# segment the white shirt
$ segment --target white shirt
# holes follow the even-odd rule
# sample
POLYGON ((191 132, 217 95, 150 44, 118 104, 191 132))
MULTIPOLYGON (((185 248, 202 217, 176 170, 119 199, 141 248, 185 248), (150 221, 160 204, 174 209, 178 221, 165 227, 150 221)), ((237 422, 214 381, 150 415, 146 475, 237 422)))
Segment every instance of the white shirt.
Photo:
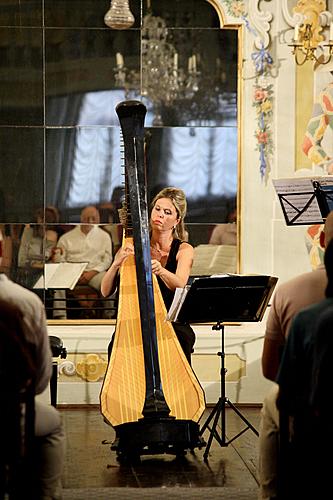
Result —
POLYGON ((61 236, 56 247, 62 248, 62 260, 69 262, 88 262, 86 269, 86 271, 94 270, 100 272, 107 270, 110 266, 112 262, 112 244, 110 236, 108 233, 97 226, 93 226, 91 230, 86 234, 82 232, 79 225, 61 236))

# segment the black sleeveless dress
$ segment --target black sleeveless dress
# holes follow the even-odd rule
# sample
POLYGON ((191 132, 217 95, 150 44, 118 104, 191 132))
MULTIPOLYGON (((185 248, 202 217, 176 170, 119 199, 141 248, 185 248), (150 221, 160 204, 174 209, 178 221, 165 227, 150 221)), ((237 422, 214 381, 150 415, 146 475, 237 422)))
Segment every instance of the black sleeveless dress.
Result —
MULTIPOLYGON (((181 323, 177 321, 172 323, 174 329, 177 337, 187 359, 190 365, 191 363, 191 355, 195 341, 195 335, 190 325, 186 323, 181 323)), ((165 269, 175 274, 177 267, 177 262, 176 257, 182 242, 180 239, 174 239, 172 243, 165 269)), ((169 289, 165 284, 161 278, 157 277, 163 299, 167 310, 169 309, 173 300, 175 292, 169 289)))

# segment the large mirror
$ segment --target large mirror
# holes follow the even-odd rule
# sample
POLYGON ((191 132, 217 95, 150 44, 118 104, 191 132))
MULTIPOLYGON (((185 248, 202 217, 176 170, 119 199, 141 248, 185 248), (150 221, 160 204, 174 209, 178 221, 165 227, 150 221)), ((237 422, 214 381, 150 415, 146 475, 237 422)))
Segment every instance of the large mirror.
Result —
MULTIPOLYGON (((102 21, 110 2, 87 0, 84 9, 77 9, 75 0, 39 0, 20 6, 20 17, 11 1, 0 15, 2 65, 0 69, 3 106, 0 110, 1 135, 0 234, 2 257, 0 270, 16 281, 34 290, 45 301, 48 318, 87 319, 109 319, 115 317, 115 304, 111 301, 101 301, 96 290, 68 286, 73 275, 66 276, 65 315, 63 303, 46 284, 58 266, 57 243, 61 236, 72 230, 80 231, 82 209, 95 206, 99 217, 88 221, 108 234, 111 255, 120 247, 122 231, 117 214, 123 200, 123 178, 120 129, 115 107, 122 100, 132 98, 142 100, 147 108, 145 130, 148 200, 162 187, 173 185, 184 189, 188 202, 187 230, 189 242, 196 248, 193 275, 238 271, 239 222, 237 218, 238 208, 239 148, 239 105, 238 86, 239 36, 237 27, 220 27, 221 16, 207 0, 131 1, 130 5, 136 21, 132 29, 111 31, 102 21)), ((79 272, 67 268, 66 273, 79 272)))

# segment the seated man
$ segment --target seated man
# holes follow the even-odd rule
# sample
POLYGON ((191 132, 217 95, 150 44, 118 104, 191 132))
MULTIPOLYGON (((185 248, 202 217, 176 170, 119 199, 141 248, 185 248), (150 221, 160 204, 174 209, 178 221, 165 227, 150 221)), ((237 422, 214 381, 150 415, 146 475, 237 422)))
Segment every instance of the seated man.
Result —
MULTIPOLYGON (((43 304, 37 295, 18 284, 11 281, 4 274, 0 273, 0 292, 1 310, 0 315, 3 320, 7 313, 14 306, 20 315, 20 320, 22 325, 21 332, 25 340, 34 350, 35 367, 33 367, 35 387, 35 394, 40 394, 47 388, 52 372, 52 358, 46 322, 45 311, 43 304)), ((35 453, 33 466, 36 472, 38 493, 34 498, 42 499, 61 499, 61 478, 64 460, 64 449, 65 441, 63 428, 59 412, 52 406, 35 399, 35 419, 34 423, 35 433, 35 453)), ((19 370, 20 366, 14 369, 19 370)))
MULTIPOLYGON (((60 237, 58 243, 56 251, 55 261, 78 262, 87 262, 88 264, 78 280, 78 285, 88 285, 99 293, 102 279, 106 271, 110 266, 112 262, 112 242, 109 234, 96 225, 100 223, 99 213, 96 207, 92 206, 88 206, 81 211, 81 224, 77 226, 60 237)), ((54 296, 54 318, 66 318, 65 306, 66 290, 56 290, 54 296)), ((105 301, 105 317, 111 317, 111 314, 109 301, 105 301)))
POLYGON ((328 281, 325 293, 326 298, 301 310, 293 319, 287 341, 280 364, 277 381, 279 387, 278 406, 280 412, 283 417, 281 429, 285 429, 282 435, 281 445, 283 449, 281 460, 281 469, 283 469, 281 498, 325 498, 330 486, 330 473, 331 468, 328 463, 327 454, 331 450, 332 442, 331 421, 327 408, 331 408, 330 399, 331 361, 326 369, 327 380, 321 380, 321 386, 318 385, 318 369, 323 371, 323 355, 330 358, 332 353, 325 352, 325 344, 329 350, 329 339, 332 333, 331 317, 325 318, 325 314, 331 314, 333 307, 333 239, 326 248, 324 260, 328 281), (320 390, 327 391, 323 398, 313 398, 313 390, 316 386, 318 396, 320 390), (324 323, 318 323, 324 317, 324 323), (325 410, 323 403, 327 405, 325 410))
MULTIPOLYGON (((286 342, 292 320, 300 310, 312 304, 319 303, 325 296, 325 289, 327 285, 327 275, 324 265, 319 268, 296 277, 280 285, 275 292, 267 321, 262 358, 262 367, 263 375, 271 381, 275 381, 278 372, 281 354, 286 342)), ((279 414, 276 404, 276 400, 278 392, 278 387, 275 383, 266 396, 263 405, 261 417, 259 441, 259 467, 260 499, 267 499, 277 497, 277 471, 279 424, 279 414)), ((333 212, 330 212, 326 219, 324 229, 320 236, 322 246, 326 248, 333 237, 333 212)))

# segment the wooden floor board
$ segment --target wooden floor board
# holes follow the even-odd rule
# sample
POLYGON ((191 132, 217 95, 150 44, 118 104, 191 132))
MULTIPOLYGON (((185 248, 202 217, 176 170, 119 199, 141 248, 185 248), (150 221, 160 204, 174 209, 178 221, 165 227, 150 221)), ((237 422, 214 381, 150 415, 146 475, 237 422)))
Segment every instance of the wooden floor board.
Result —
MULTIPOLYGON (((60 409, 65 426, 67 446, 63 480, 64 489, 105 488, 187 488, 252 488, 254 491, 257 487, 256 473, 257 447, 258 437, 249 429, 227 446, 222 446, 213 438, 207 461, 203 457, 205 448, 187 453, 185 457, 180 458, 165 454, 164 455, 142 456, 138 463, 125 465, 119 463, 115 452, 110 449, 114 436, 113 428, 105 423, 97 407, 73 409, 60 409)), ((230 439, 244 427, 244 423, 232 409, 228 408, 226 412, 226 437, 230 439)), ((243 415, 258 429, 260 408, 246 408, 241 409, 243 415)), ((204 422, 212 408, 209 408, 201 421, 204 422)), ((206 440, 210 437, 207 429, 204 435, 206 440)))

